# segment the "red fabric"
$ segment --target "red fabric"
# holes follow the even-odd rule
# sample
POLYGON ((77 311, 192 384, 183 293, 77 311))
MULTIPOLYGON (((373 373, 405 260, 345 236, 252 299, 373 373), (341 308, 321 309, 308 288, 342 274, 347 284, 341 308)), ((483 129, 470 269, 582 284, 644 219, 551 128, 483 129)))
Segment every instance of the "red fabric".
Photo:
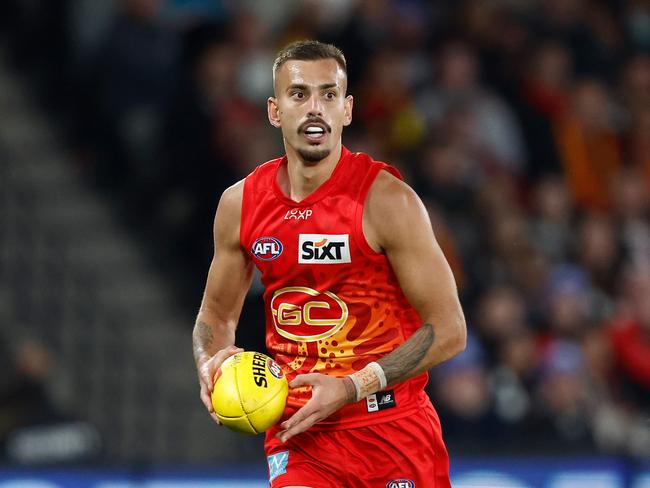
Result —
POLYGON ((344 487, 349 488, 369 488, 386 487, 390 481, 404 479, 412 481, 417 488, 450 488, 448 455, 442 439, 439 420, 429 401, 414 414, 398 420, 344 431, 308 431, 291 438, 284 445, 274 437, 277 430, 273 429, 267 433, 265 447, 267 456, 288 451, 288 461, 285 472, 271 480, 270 488, 278 488, 295 485, 316 488, 344 487))
POLYGON ((619 367, 625 375, 636 383, 650 389, 650 333, 642 329, 638 324, 633 321, 626 321, 614 324, 610 330, 610 335, 617 363, 619 367))
MULTIPOLYGON (((240 241, 262 274, 266 315, 266 343, 268 349, 290 380, 298 374, 313 372, 341 376, 355 372, 398 347, 421 326, 421 320, 404 295, 385 255, 374 252, 364 238, 362 227, 363 208, 368 191, 380 170, 386 170, 398 176, 397 170, 362 153, 351 153, 343 147, 341 158, 328 181, 299 203, 292 201, 281 192, 276 179, 278 169, 287 163, 286 157, 274 160, 260 166, 245 179, 240 241), (306 234, 345 236, 351 262, 299 263, 299 255, 303 250, 299 243, 306 234), (255 253, 261 238, 263 242, 281 242, 282 252, 276 256, 255 253)), ((393 387, 397 406, 369 413, 364 401, 347 406, 317 425, 313 429, 336 429, 362 426, 394 419, 414 411, 423 396, 427 378, 426 373, 393 387)), ((290 391, 284 418, 288 417, 307 402, 312 394, 307 387, 290 391)))

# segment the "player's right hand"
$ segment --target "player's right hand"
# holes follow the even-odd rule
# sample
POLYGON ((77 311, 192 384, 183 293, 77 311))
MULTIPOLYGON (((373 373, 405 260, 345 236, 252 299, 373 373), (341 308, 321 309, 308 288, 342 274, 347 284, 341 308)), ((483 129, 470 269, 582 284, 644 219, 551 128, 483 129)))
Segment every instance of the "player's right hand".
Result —
POLYGON ((197 365, 200 387, 200 397, 206 408, 215 422, 220 423, 214 412, 211 395, 213 390, 216 375, 220 367, 227 358, 236 354, 245 351, 233 345, 220 350, 211 357, 197 365))

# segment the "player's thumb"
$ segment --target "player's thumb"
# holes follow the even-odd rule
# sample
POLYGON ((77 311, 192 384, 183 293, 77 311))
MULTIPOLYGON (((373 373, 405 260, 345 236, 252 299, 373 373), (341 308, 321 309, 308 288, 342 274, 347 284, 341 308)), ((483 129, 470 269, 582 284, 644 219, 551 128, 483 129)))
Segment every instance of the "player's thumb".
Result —
POLYGON ((316 384, 316 381, 319 376, 319 373, 310 373, 306 374, 301 374, 296 376, 289 384, 289 388, 297 388, 303 386, 310 386, 316 384))

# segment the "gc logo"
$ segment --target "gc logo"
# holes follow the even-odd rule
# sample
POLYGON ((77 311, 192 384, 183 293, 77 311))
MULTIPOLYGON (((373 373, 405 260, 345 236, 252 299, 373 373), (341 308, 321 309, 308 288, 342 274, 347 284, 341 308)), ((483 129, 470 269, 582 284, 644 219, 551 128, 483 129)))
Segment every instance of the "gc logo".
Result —
POLYGON ((275 291, 271 300, 270 307, 276 331, 283 337, 296 341, 305 341, 310 342, 324 339, 331 336, 340 330, 348 319, 348 308, 344 301, 331 292, 327 291, 321 293, 311 288, 298 286, 299 287, 286 287, 275 291))

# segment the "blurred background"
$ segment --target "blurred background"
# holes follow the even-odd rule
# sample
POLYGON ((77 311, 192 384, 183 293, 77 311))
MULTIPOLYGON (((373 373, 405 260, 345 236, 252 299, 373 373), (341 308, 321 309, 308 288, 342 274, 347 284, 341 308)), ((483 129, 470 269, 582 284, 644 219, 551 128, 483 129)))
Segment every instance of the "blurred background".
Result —
MULTIPOLYGON (((80 486, 140 486, 133 480, 199 477, 204 486, 263 486, 266 470, 261 437, 243 437, 215 427, 201 405, 191 352, 191 332, 212 252, 212 221, 220 193, 260 163, 284 154, 280 134, 266 122, 266 99, 272 92, 271 67, 276 51, 292 40, 312 38, 337 44, 346 54, 355 109, 353 125, 344 132, 344 145, 395 165, 426 202, 436 235, 455 273, 471 334, 465 353, 432 371, 428 392, 441 416, 456 486, 559 487, 650 487, 650 3, 646 0, 273 0, 3 0, 0 13, 0 451, 2 488, 28 476, 37 487, 80 486), (179 474, 159 469, 191 465, 179 474)), ((253 284, 238 331, 238 345, 263 351, 263 315, 260 284, 253 284)))

